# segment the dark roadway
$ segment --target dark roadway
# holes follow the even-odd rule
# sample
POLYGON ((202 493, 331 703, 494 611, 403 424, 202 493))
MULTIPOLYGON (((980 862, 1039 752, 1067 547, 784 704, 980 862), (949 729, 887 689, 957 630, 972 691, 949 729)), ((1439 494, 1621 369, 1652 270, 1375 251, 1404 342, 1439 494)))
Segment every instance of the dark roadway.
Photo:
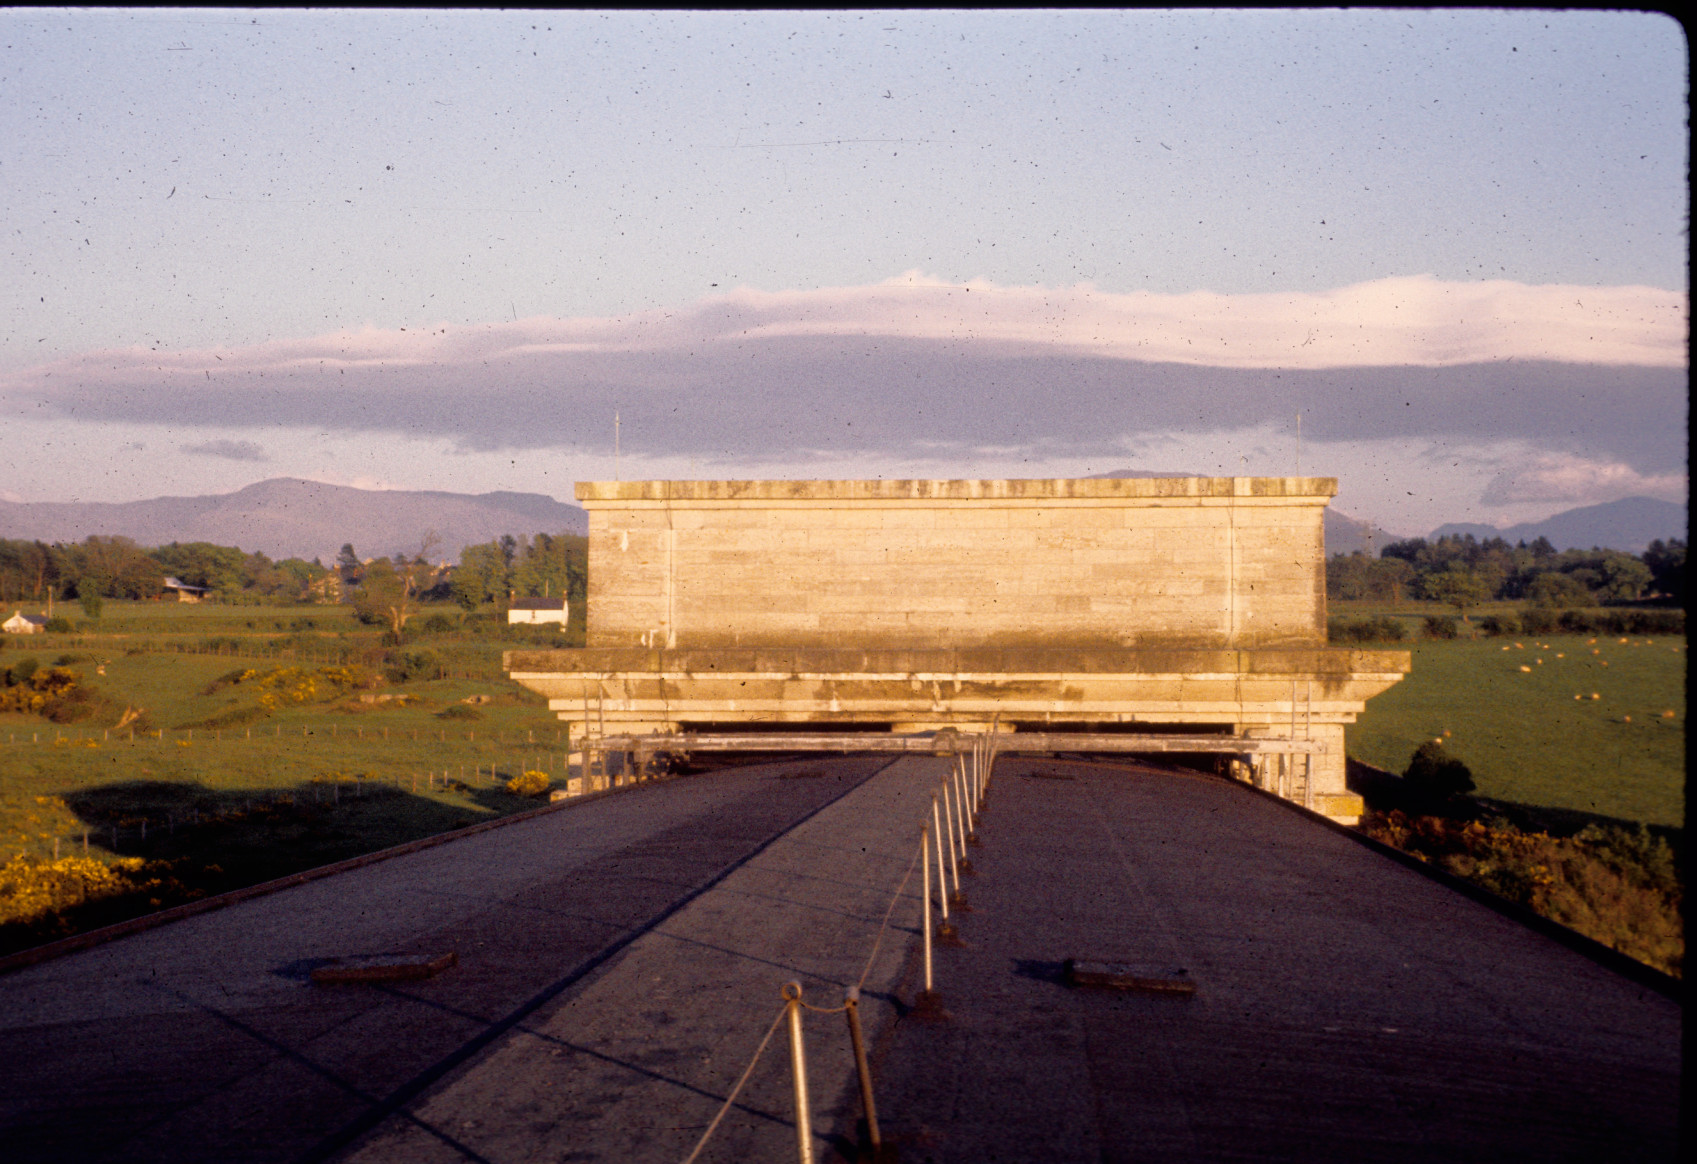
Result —
MULTIPOLYGON (((778 1012, 780 983, 799 978, 811 1002, 831 1006, 860 974, 892 893, 906 871, 941 760, 853 758, 772 764, 648 785, 173 924, 0 977, 0 1153, 9 1161, 682 1160, 778 1012), (428 982, 379 987, 311 987, 304 972, 332 954, 457 949, 461 965, 428 982)), ((936 951, 945 1022, 905 1013, 917 974, 915 886, 910 886, 866 982, 880 1112, 903 1161, 1332 1160, 1669 1160, 1678 1126, 1679 1005, 1263 797, 1219 779, 1144 768, 1004 758, 991 791, 959 946, 936 951), (1197 988, 1187 999, 1067 987, 1060 968, 1068 956, 1182 967, 1197 988)), ((703 1160, 794 1160, 786 1062, 777 1039, 703 1160)), ((839 1016, 808 1016, 818 1148, 841 1151, 853 1134, 852 1071, 839 1016)))

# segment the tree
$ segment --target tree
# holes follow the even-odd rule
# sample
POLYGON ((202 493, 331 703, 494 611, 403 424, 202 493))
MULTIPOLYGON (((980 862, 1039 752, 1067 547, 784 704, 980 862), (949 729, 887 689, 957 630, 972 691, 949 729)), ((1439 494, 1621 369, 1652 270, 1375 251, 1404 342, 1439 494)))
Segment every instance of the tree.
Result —
POLYGON ((83 579, 78 581, 78 595, 79 601, 86 615, 93 620, 99 620, 103 607, 103 600, 98 586, 91 579, 83 579))
POLYGON ((406 622, 417 612, 419 594, 429 580, 432 570, 428 558, 440 543, 440 537, 433 529, 423 535, 420 548, 410 561, 398 553, 399 564, 383 558, 376 559, 367 567, 354 601, 356 615, 364 622, 387 624, 397 642, 402 639, 406 622))
POLYGON ((1534 606, 1550 609, 1576 608, 1592 605, 1592 595, 1585 585, 1573 576, 1556 571, 1545 571, 1535 575, 1526 589, 1526 596, 1534 606))
POLYGON ((1685 570, 1687 551, 1687 542, 1681 539, 1671 539, 1664 543, 1660 538, 1651 542, 1642 559, 1651 572, 1653 589, 1673 599, 1683 607, 1685 597, 1685 570))
POLYGON ((474 610, 485 602, 505 600, 509 587, 509 572, 500 542, 493 542, 462 548, 459 565, 453 571, 451 587, 455 601, 468 611, 474 610))
POLYGON ((1432 801, 1448 801, 1471 792, 1476 788, 1470 770, 1465 763, 1449 755, 1440 740, 1434 739, 1421 744, 1412 755, 1410 762, 1403 775, 1408 791, 1420 798, 1432 801))
POLYGON ((402 634, 405 623, 412 613, 409 608, 406 582, 388 559, 377 558, 367 567, 353 601, 356 616, 363 622, 376 625, 387 624, 398 640, 402 634))
POLYGON ((363 573, 363 564, 350 543, 344 543, 336 559, 336 567, 340 574, 344 583, 355 583, 359 581, 363 573))
POLYGON ((1483 603, 1490 595, 1490 591, 1484 581, 1470 568, 1452 565, 1439 572, 1427 575, 1419 581, 1424 598, 1454 607, 1466 622, 1465 610, 1469 607, 1483 603))

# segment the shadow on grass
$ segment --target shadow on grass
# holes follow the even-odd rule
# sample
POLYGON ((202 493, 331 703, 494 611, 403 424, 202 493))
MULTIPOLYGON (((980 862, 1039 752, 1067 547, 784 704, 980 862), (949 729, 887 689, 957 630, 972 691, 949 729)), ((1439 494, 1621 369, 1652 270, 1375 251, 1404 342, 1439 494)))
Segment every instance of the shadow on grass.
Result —
MULTIPOLYGON (((1462 821, 1500 819, 1525 833, 1545 833, 1554 838, 1572 837, 1591 825, 1635 832, 1641 822, 1581 810, 1516 802, 1474 795, 1439 801, 1412 794, 1399 775, 1350 759, 1347 763, 1347 788, 1361 796, 1370 810, 1378 812, 1401 811, 1410 816, 1427 815, 1462 821)), ((1644 826, 1652 835, 1664 838, 1678 853, 1683 841, 1682 827, 1652 824, 1644 826)))
MULTIPOLYGON (((38 865, 36 893, 54 907, 46 915, 0 923, 0 955, 213 895, 245 887, 537 807, 544 801, 514 796, 500 786, 476 788, 451 783, 454 800, 445 800, 377 781, 309 782, 248 792, 209 788, 195 782, 125 781, 63 793, 62 798, 86 832, 89 857, 138 858, 141 868, 125 869, 120 877, 91 890, 86 871, 55 872, 38 865)), ((74 844, 69 856, 81 855, 74 844)))

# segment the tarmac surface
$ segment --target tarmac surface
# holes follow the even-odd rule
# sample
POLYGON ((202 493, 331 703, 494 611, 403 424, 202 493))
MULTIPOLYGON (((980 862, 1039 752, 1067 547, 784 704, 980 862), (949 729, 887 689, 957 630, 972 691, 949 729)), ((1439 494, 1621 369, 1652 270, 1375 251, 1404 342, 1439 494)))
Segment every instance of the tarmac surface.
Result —
POLYGON ((905 1161, 1671 1161, 1679 1132, 1680 1005, 1264 796, 1201 774, 1009 758, 999 763, 980 831, 961 949, 939 949, 936 976, 947 1022, 899 1021, 875 1056, 885 1130, 905 1161), (1180 970, 1196 989, 1190 998, 1067 986, 1063 966, 1068 958, 1180 970))
MULTIPOLYGON (((800 980, 807 1002, 829 1009, 860 981, 884 1133, 903 1161, 1671 1159, 1678 1134, 1679 1005, 1271 800, 1222 779, 1137 766, 1006 758, 998 763, 958 922, 964 944, 934 951, 944 1019, 910 1008, 919 987, 917 833, 944 761, 910 757, 788 761, 648 784, 182 921, 0 977, 0 1155, 13 1161, 376 1161, 683 1160, 780 1014, 782 982, 800 980), (307 974, 330 956, 455 949, 460 964, 428 982, 314 987, 307 974), (1066 985, 1066 958, 1138 963, 1189 978, 1193 997, 1159 997, 1066 985)), ((779 1028, 701 1160, 795 1160, 787 1047, 779 1028)), ((806 1015, 815 1144, 822 1157, 852 1154, 859 1106, 842 1014, 806 1015)))

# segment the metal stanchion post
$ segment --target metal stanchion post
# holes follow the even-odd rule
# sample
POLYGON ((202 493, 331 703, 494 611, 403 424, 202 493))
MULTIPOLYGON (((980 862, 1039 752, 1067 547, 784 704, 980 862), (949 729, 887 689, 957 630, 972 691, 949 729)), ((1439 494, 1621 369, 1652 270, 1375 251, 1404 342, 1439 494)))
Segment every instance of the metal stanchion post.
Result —
POLYGON ((866 1122, 869 1143, 875 1154, 881 1147, 881 1135, 878 1122, 870 1072, 858 1010, 859 986, 849 986, 845 1002, 845 1012, 855 1059, 864 1116, 866 1122))
POLYGON ((957 904, 960 898, 959 870, 956 846, 955 824, 948 785, 945 781, 942 788, 943 812, 944 822, 949 834, 949 843, 948 850, 950 870, 954 896, 957 904))
POLYGON ((942 837, 939 808, 936 795, 933 794, 932 805, 933 815, 932 828, 935 840, 939 882, 942 920, 946 926, 949 918, 947 886, 943 882, 943 858, 942 837))
POLYGON ((921 841, 922 885, 922 932, 924 991, 927 996, 933 993, 933 965, 932 942, 930 842, 927 825, 922 822, 921 841))
POLYGON ((801 1001, 802 988, 799 982, 792 981, 785 984, 782 995, 788 1001, 788 1018, 798 1155, 799 1164, 814 1164, 810 1111, 802 1028, 801 1001))
POLYGON ((968 806, 964 782, 956 771, 951 771, 951 782, 954 788, 955 802, 959 810, 957 824, 959 834, 961 861, 967 872, 971 873, 971 865, 967 850, 968 841, 976 838, 972 828, 971 808, 968 806))

